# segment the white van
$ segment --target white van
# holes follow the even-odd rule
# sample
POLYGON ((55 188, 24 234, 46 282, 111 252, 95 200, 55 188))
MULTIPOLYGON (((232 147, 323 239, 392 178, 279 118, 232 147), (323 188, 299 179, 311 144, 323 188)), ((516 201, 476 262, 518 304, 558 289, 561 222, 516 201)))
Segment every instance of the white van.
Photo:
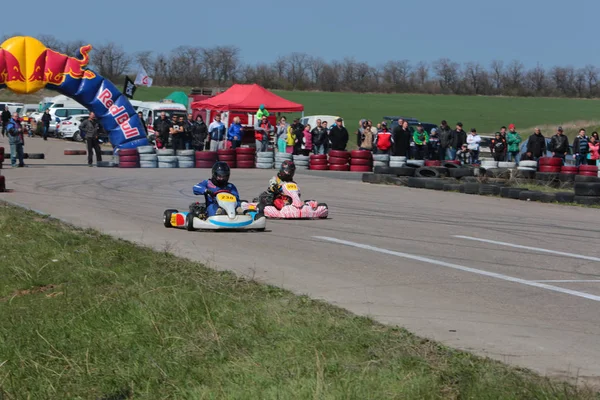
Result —
POLYGON ((138 106, 137 111, 143 113, 143 117, 148 129, 148 137, 153 140, 154 132, 153 127, 155 119, 159 118, 161 113, 164 112, 170 120, 173 115, 187 117, 187 109, 184 105, 167 101, 161 101, 159 102, 143 102, 138 106))
POLYGON ((13 113, 18 112, 18 109, 23 107, 24 105, 23 103, 9 102, 0 102, 0 112, 7 110, 12 114, 13 113))

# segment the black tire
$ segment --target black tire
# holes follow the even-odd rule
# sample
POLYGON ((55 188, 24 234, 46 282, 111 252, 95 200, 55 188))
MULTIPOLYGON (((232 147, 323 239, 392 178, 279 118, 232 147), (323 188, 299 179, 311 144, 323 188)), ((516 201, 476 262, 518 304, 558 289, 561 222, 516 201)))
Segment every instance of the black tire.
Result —
POLYGON ((96 163, 97 167, 117 167, 117 165, 115 162, 111 161, 101 161, 96 163))
POLYGON ((509 179, 511 175, 511 173, 510 169, 504 168, 490 168, 492 169, 487 169, 485 172, 485 176, 494 178, 498 178, 509 179))
POLYGON ((443 189, 445 191, 460 191, 461 184, 444 184, 443 189))
POLYGON ((439 178, 440 175, 438 171, 430 167, 422 167, 415 170, 415 177, 428 178, 439 178))
POLYGON ((420 178, 412 177, 408 179, 407 185, 408 187, 417 188, 426 188, 426 183, 427 179, 425 178, 420 178))
POLYGON ((525 201, 538 201, 540 197, 541 192, 524 190, 526 191, 521 191, 519 194, 519 199, 525 201))
POLYGON ((431 168, 437 171, 438 171, 439 175, 441 178, 445 178, 449 176, 449 169, 445 167, 429 167, 431 168))
POLYGON ((572 203, 574 200, 575 194, 571 192, 556 192, 555 197, 556 201, 560 203, 572 203))
POLYGON ((462 167, 458 165, 453 163, 447 162, 443 162, 442 165, 442 167, 444 167, 450 170, 453 169, 458 169, 462 167))
POLYGON ((45 154, 41 153, 29 153, 29 159, 45 159, 45 154))
POLYGON ((576 175, 574 181, 576 182, 589 183, 593 183, 600 182, 600 177, 589 176, 583 175, 576 175))
POLYGON ((373 172, 376 174, 392 174, 391 169, 390 167, 384 166, 386 167, 379 166, 375 166, 373 172))
POLYGON ((425 188, 427 189, 436 190, 443 190, 444 183, 442 180, 438 179, 428 179, 425 184, 425 188))
POLYGON ((460 178, 466 177, 470 177, 474 176, 474 169, 470 168, 448 168, 448 175, 451 177, 459 179, 460 178))
POLYGON ((559 173, 552 173, 536 172, 535 177, 536 180, 544 182, 559 182, 559 173))
POLYGON ((485 184, 481 184, 479 188, 479 194, 482 195, 494 195, 495 193, 495 189, 499 189, 500 188, 495 185, 485 184))
POLYGON ((530 170, 519 170, 517 169, 515 173, 515 177, 517 178, 528 179, 535 179, 535 177, 536 171, 530 170))
POLYGON ((479 190, 480 184, 478 183, 465 183, 464 186, 464 193, 467 194, 479 194, 479 190))
POLYGON ((571 174, 559 173, 559 181, 562 182, 571 182, 571 183, 575 181, 576 174, 571 174))
POLYGON ((556 201, 556 197, 555 193, 541 192, 540 196, 539 197, 539 201, 545 203, 551 203, 556 201))
POLYGON ((509 198, 509 192, 511 188, 509 187, 502 187, 500 190, 500 196, 504 198, 509 198))
POLYGON ((362 176, 362 182, 375 184, 379 184, 382 183, 382 177, 389 176, 387 175, 375 173, 364 173, 362 176))
POLYGON ((194 216, 192 213, 188 213, 186 216, 186 230, 189 231, 195 231, 195 229, 193 226, 193 220, 194 216))
POLYGON ((508 192, 508 198, 517 199, 521 198, 519 197, 521 192, 526 191, 526 189, 518 188, 510 188, 508 192))
POLYGON ((578 182, 574 184, 574 192, 575 196, 592 196, 596 197, 600 196, 600 183, 586 183, 578 182))
POLYGON ((584 196, 575 196, 574 198, 574 202, 578 204, 587 205, 600 205, 600 197, 584 196))
POLYGON ((167 209, 169 210, 165 210, 163 214, 163 222, 165 227, 168 228, 172 228, 172 226, 170 222, 172 214, 178 212, 178 210, 174 209, 167 209))
POLYGON ((461 178, 460 177, 460 182, 464 183, 468 183, 479 182, 479 180, 477 177, 473 176, 466 176, 461 178))
POLYGON ((111 150, 101 150, 101 155, 107 155, 111 156, 113 155, 113 151, 111 150))

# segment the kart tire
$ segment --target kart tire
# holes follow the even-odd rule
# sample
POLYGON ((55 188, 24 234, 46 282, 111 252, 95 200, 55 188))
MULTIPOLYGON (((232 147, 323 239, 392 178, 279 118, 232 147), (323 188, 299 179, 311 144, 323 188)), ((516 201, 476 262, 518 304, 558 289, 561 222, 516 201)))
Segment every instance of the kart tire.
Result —
POLYGON ((155 154, 155 148, 152 146, 140 146, 136 148, 138 154, 155 154))
POLYGON ((195 231, 195 229, 193 225, 193 219, 194 217, 192 213, 188 213, 186 216, 186 230, 189 231, 195 231))
POLYGON ((335 164, 340 165, 347 164, 349 160, 347 158, 331 157, 329 159, 329 163, 331 164, 335 164))
POLYGON ((442 163, 442 166, 449 169, 454 169, 461 168, 461 164, 459 162, 458 164, 454 162, 446 161, 442 163))
POLYGON ((323 154, 314 154, 310 155, 310 161, 317 160, 327 160, 327 155, 323 154))
POLYGON ((195 159, 198 161, 212 161, 213 163, 217 161, 218 157, 218 156, 217 152, 209 151, 196 151, 195 154, 195 159))
POLYGON ((175 155, 175 151, 172 149, 168 149, 162 148, 164 149, 156 149, 156 154, 160 156, 173 156, 175 155))
POLYGON ((389 164, 383 164, 386 165, 390 167, 393 167, 398 168, 407 166, 405 162, 394 162, 390 161, 389 164))
POLYGON ((64 155, 86 155, 88 151, 84 150, 79 150, 67 149, 65 150, 64 151, 64 155))
POLYGON ((538 165, 537 161, 525 160, 519 162, 518 167, 523 167, 536 168, 537 170, 538 165))
POLYGON ((158 168, 177 168, 177 164, 173 163, 168 163, 160 162, 159 160, 158 164, 158 168))
POLYGON ((579 172, 592 172, 597 173, 598 171, 598 167, 593 165, 581 165, 579 168, 579 172))
POLYGON ((170 222, 172 214, 178 212, 178 210, 174 209, 167 209, 169 210, 165 210, 163 214, 163 223, 166 228, 172 228, 172 226, 170 222))
POLYGON ((256 157, 254 155, 245 153, 239 153, 241 154, 237 154, 236 159, 238 162, 242 161, 242 162, 246 161, 250 161, 254 162, 256 157))
POLYGON ((438 171, 430 167, 422 167, 415 170, 415 177, 428 178, 439 178, 440 174, 438 171))
POLYGON ((158 162, 156 161, 140 161, 140 168, 158 168, 158 162))
POLYGON ((519 193, 519 200, 526 201, 539 201, 541 193, 542 192, 534 191, 530 191, 526 190, 519 193))
POLYGON ((464 184, 464 193, 467 194, 479 194, 479 192, 480 184, 478 183, 470 182, 464 184))
POLYGON ((228 162, 226 161, 231 161, 235 162, 236 160, 236 156, 234 155, 219 155, 218 157, 218 161, 223 161, 228 162))
POLYGON ((451 177, 458 179, 465 177, 475 176, 474 175, 474 170, 470 168, 458 168, 450 167, 452 168, 448 168, 448 175, 451 177))
POLYGON ((545 165, 541 165, 538 169, 539 172, 546 173, 560 173, 561 171, 561 167, 559 166, 553 166, 545 165))
POLYGON ((535 170, 525 169, 519 169, 515 172, 515 176, 516 178, 529 179, 535 179, 536 172, 535 170))
POLYGON ((569 173, 576 174, 580 171, 579 167, 570 165, 565 165, 561 167, 561 173, 569 173))
POLYGON ((261 169, 272 169, 273 167, 273 162, 257 162, 256 164, 256 168, 261 169))
POLYGON ((329 170, 329 165, 325 164, 323 165, 319 165, 311 164, 313 165, 309 165, 309 169, 312 170, 321 170, 321 171, 325 170, 329 170))
POLYGON ((347 151, 331 150, 329 153, 330 159, 331 157, 338 158, 342 158, 346 159, 350 158, 350 153, 347 151))
POLYGON ((234 149, 221 149, 216 151, 219 157, 224 156, 235 156, 236 154, 236 150, 234 149))
POLYGON ((539 159, 538 164, 540 166, 556 166, 560 167, 564 164, 561 158, 553 157, 543 157, 539 159))
POLYGON ((592 196, 596 197, 600 196, 600 183, 581 183, 579 182, 574 184, 574 194, 577 196, 592 196))
MULTIPOLYGON (((373 154, 373 156, 372 157, 374 161, 389 162, 390 160, 390 155, 388 154, 373 154)), ((405 158, 404 160, 401 162, 405 162, 405 158)))
POLYGON ((327 159, 311 159, 309 163, 309 165, 327 165, 328 163, 327 159))
POLYGON ((576 175, 574 179, 575 182, 580 182, 589 183, 600 182, 600 177, 588 175, 584 175, 578 174, 580 175, 576 175))
POLYGON ((373 166, 373 162, 371 159, 359 158, 352 158, 350 161, 350 165, 363 166, 373 166))
POLYGON ((348 164, 330 164, 329 169, 329 170, 336 171, 349 171, 350 167, 348 164))
POLYGON ((100 161, 96 163, 97 168, 98 167, 115 167, 118 165, 112 161, 100 161))
POLYGON ((195 165, 196 168, 206 168, 210 169, 213 167, 214 163, 213 161, 201 160, 196 160, 195 165))
POLYGON ((425 160, 425 167, 440 167, 441 165, 441 161, 439 160, 425 160))
POLYGON ((248 161, 242 161, 238 160, 237 163, 237 168, 255 168, 255 165, 254 160, 248 161))
POLYGON ((563 183, 569 182, 570 183, 576 182, 575 181, 575 177, 577 176, 576 174, 568 173, 562 173, 562 171, 559 175, 559 181, 563 183))
POLYGON ((574 200, 575 203, 583 205, 600 205, 600 197, 598 196, 579 196, 575 195, 574 200))
POLYGON ((195 161, 193 160, 180 160, 178 163, 178 167, 181 168, 195 168, 195 161))
POLYGON ((158 160, 158 155, 154 154, 145 153, 141 153, 139 156, 140 163, 142 161, 150 161, 157 162, 158 160))
POLYGON ((368 165, 350 165, 350 171, 355 172, 371 172, 372 170, 372 166, 368 165))
POLYGON ((560 174, 556 172, 551 172, 553 173, 547 172, 536 172, 535 177, 536 180, 544 182, 558 182, 560 174))
POLYGON ((120 161, 119 164, 119 168, 139 168, 139 164, 136 160, 136 162, 126 162, 120 161))
POLYGON ((574 200, 575 194, 571 192, 558 192, 556 193, 555 194, 555 200, 560 203, 570 203, 574 202, 574 200))
POLYGON ((45 158, 45 154, 41 153, 29 153, 29 159, 43 159, 45 158))
POLYGON ((159 163, 172 163, 176 164, 178 160, 177 157, 178 156, 168 156, 158 155, 157 158, 159 163))
POLYGON ((508 168, 510 169, 518 167, 516 166, 518 165, 514 162, 498 162, 498 168, 508 168))
POLYGON ((256 149, 251 147, 239 147, 235 149, 237 155, 250 155, 254 156, 256 152, 256 149))
MULTIPOLYGON (((351 159, 360 159, 373 160, 373 154, 371 151, 363 150, 354 150, 350 152, 351 159)), ((360 164, 355 164, 358 165, 362 165, 360 164)), ((364 165, 366 164, 361 164, 364 165)))
POLYGON ((120 163, 127 162, 138 162, 139 160, 139 156, 137 155, 134 156, 130 155, 124 155, 126 156, 121 156, 119 157, 119 161, 120 163))

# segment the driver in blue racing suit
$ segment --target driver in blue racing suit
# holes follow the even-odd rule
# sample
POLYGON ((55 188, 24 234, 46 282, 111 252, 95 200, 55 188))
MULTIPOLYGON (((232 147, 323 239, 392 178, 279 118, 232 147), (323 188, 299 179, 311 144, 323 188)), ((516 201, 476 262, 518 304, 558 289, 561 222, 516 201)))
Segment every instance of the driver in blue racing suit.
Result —
POLYGON ((230 172, 230 168, 225 162, 219 161, 212 166, 212 177, 193 186, 193 193, 196 195, 205 195, 205 205, 198 202, 190 204, 190 212, 205 220, 208 216, 225 214, 224 212, 218 205, 214 196, 217 191, 227 191, 236 197, 237 203, 237 210, 238 214, 242 214, 239 195, 237 188, 231 183, 229 183, 230 172))

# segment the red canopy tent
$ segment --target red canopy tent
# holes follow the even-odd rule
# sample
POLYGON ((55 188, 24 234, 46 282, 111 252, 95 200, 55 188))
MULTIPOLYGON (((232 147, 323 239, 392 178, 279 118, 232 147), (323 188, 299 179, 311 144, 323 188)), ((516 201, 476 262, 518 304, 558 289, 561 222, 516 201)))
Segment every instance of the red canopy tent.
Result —
POLYGON ((256 84, 247 85, 239 84, 235 84, 225 92, 208 99, 191 103, 191 108, 194 109, 220 111, 235 111, 251 113, 255 113, 262 103, 266 108, 270 113, 287 112, 300 112, 304 110, 303 105, 282 98, 262 87, 256 84))

